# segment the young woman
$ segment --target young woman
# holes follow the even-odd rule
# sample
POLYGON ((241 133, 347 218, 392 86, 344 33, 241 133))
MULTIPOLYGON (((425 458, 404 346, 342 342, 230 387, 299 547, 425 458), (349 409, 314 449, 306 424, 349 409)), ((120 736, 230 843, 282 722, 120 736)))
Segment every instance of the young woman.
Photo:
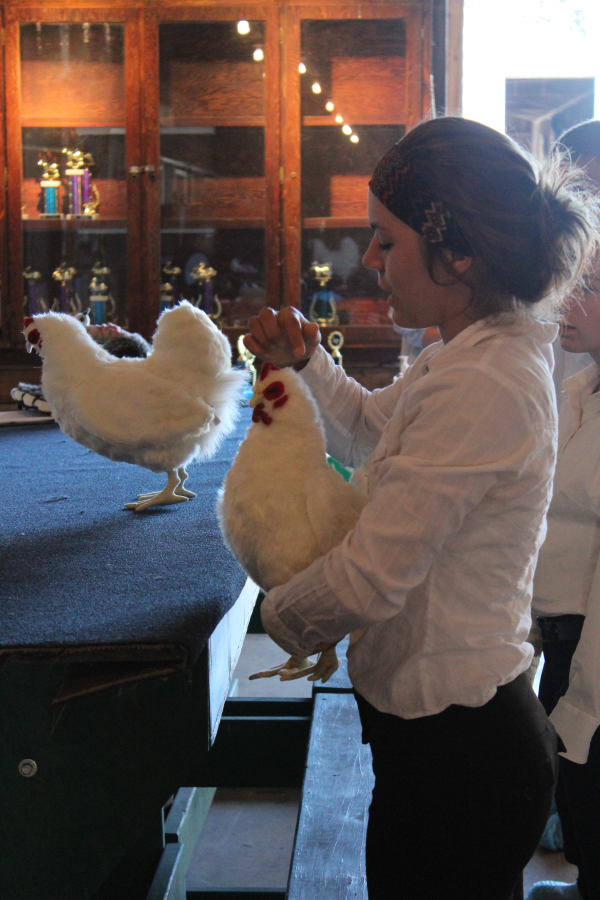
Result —
MULTIPOLYGON (((533 886, 527 900, 600 900, 600 545, 598 539, 600 532, 600 257, 586 279, 585 290, 572 296, 560 330, 561 347, 568 353, 590 353, 594 364, 563 382, 569 401, 561 406, 558 457, 554 485, 554 495, 548 514, 548 534, 540 554, 534 582, 533 607, 538 616, 545 660, 539 695, 566 748, 560 757, 556 801, 563 833, 566 860, 578 866, 577 883, 541 882, 533 886)), ((573 128, 561 137, 559 144, 570 151, 573 161, 582 168, 600 191, 600 121, 589 121, 573 128)))
POLYGON ((371 181, 367 207, 374 234, 363 263, 377 271, 380 287, 389 293, 390 318, 401 328, 439 327, 441 336, 394 385, 370 394, 336 367, 319 344, 318 328, 293 309, 261 310, 245 340, 251 352, 280 366, 296 364, 313 391, 325 421, 330 454, 348 466, 365 466, 369 500, 354 531, 337 548, 267 596, 261 611, 266 630, 286 652, 301 656, 327 648, 350 632, 349 667, 363 726, 363 739, 371 745, 375 781, 367 834, 367 880, 370 900, 506 900, 542 832, 551 802, 556 766, 556 736, 525 676, 533 652, 529 643, 531 583, 551 490, 557 434, 550 345, 557 328, 525 314, 533 304, 577 278, 594 244, 593 202, 586 205, 558 178, 536 176, 529 161, 510 139, 478 123, 451 117, 426 122, 413 129, 380 161, 371 181))

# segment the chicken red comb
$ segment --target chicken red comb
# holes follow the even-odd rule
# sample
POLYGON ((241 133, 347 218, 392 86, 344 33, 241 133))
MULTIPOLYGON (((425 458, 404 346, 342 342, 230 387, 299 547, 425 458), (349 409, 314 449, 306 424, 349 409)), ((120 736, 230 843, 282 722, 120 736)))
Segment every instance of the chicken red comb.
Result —
POLYGON ((267 376, 270 371, 280 371, 280 368, 269 362, 264 362, 262 366, 261 371, 259 377, 259 381, 263 380, 267 376))
POLYGON ((24 322, 24 329, 28 328, 34 322, 34 318, 30 316, 29 317, 25 317, 24 322))

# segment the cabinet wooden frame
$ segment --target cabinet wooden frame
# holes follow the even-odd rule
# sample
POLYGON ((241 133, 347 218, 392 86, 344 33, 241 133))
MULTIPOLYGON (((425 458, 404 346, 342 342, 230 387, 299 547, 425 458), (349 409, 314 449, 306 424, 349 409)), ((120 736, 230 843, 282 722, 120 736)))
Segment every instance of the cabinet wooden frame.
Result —
MULTIPOLYGON (((8 169, 6 161, 6 75, 5 42, 2 40, 0 48, 0 158, 4 171, 3 188, 0 192, 0 347, 10 345, 7 337, 5 324, 8 313, 8 307, 7 303, 9 282, 8 275, 7 218, 8 169)), ((0 27, 5 35, 5 20, 4 9, 0 7, 0 27)))

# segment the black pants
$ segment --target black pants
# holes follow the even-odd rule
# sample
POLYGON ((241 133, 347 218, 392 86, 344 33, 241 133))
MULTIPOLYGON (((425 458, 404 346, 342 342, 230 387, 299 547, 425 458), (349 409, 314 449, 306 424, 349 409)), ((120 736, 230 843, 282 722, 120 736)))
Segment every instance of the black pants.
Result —
MULTIPOLYGON (((578 888, 584 900, 600 900, 600 730, 597 730, 592 740, 587 764, 582 765, 571 762, 563 757, 559 757, 559 774, 556 792, 556 803, 563 831, 565 857, 571 863, 579 867, 578 888)), ((544 660, 539 696, 549 714, 568 688, 571 660, 578 641, 562 640, 543 644, 544 660)))
POLYGON ((532 855, 541 836, 551 805, 557 767, 556 735, 524 674, 499 690, 493 699, 483 707, 452 706, 437 715, 408 720, 379 712, 357 693, 356 697, 363 727, 363 741, 371 744, 375 782, 367 832, 366 859, 369 900, 508 900, 520 873, 532 855))

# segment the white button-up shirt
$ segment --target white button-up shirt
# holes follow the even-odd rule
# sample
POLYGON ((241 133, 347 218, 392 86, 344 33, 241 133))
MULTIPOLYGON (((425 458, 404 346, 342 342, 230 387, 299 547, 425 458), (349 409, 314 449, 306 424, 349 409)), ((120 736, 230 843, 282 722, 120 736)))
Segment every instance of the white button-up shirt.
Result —
POLYGON ((408 718, 437 713, 453 703, 479 707, 491 699, 499 685, 509 682, 528 668, 534 650, 528 643, 532 579, 550 497, 556 449, 556 405, 551 375, 553 359, 550 345, 557 327, 525 317, 502 324, 479 320, 448 343, 428 346, 405 375, 390 386, 370 393, 347 376, 320 347, 302 374, 314 393, 325 422, 329 452, 343 464, 355 467, 365 463, 369 499, 354 530, 338 546, 286 583, 269 592, 261 609, 266 630, 286 652, 306 656, 320 641, 333 642, 353 632, 348 657, 350 678, 358 691, 379 710, 408 718))
POLYGON ((563 755, 574 762, 584 764, 587 760, 591 738, 600 724, 600 393, 593 393, 600 380, 600 369, 594 364, 563 382, 569 401, 561 408, 558 459, 555 476, 553 497, 548 515, 548 534, 541 551, 535 576, 533 607, 538 615, 582 614, 586 616, 582 634, 571 664, 569 687, 550 717, 567 749, 563 755))

